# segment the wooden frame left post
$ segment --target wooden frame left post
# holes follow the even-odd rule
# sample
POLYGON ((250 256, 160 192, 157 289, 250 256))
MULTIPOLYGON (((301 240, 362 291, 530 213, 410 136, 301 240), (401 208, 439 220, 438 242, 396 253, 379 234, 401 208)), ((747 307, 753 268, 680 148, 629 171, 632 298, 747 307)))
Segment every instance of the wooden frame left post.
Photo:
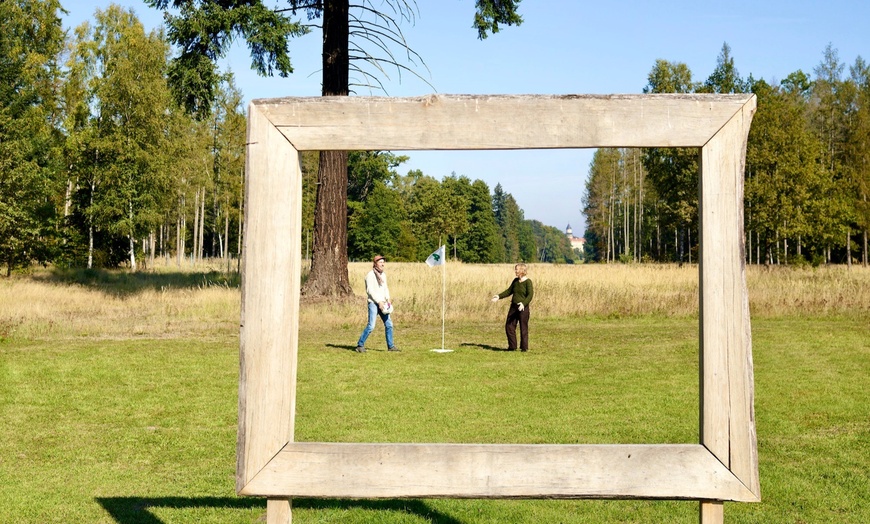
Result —
MULTIPOLYGON (((249 109, 247 138, 244 252, 243 259, 240 338, 239 427, 237 445, 236 491, 251 482, 294 436, 301 259, 300 252, 302 195, 300 154, 254 104, 249 109)), ((284 496, 267 500, 267 524, 289 524, 291 520, 290 500, 284 496)))

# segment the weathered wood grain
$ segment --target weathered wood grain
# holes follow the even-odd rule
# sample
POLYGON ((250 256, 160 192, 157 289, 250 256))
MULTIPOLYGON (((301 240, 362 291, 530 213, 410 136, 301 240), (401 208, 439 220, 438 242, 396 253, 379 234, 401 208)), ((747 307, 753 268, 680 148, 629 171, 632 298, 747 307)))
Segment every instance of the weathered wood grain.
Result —
POLYGON ((722 500, 760 501, 750 326, 743 251, 743 168, 747 135, 756 104, 754 95, 581 95, 547 96, 440 95, 414 98, 328 97, 254 100, 250 105, 246 175, 246 208, 240 360, 239 425, 236 489, 241 494, 268 496, 268 522, 291 522, 289 497, 657 498, 698 499, 703 524, 723 522, 722 500), (299 151, 329 149, 364 150, 436 150, 573 148, 587 147, 699 147, 701 160, 700 193, 701 250, 700 277, 700 445, 564 446, 456 444, 342 444, 293 442, 299 301, 301 222, 301 180, 299 151))
POLYGON ((237 491, 243 488, 275 455, 293 436, 296 381, 300 279, 301 199, 301 175, 299 155, 254 105, 249 111, 246 177, 246 196, 240 339, 239 426, 237 445, 237 491))
POLYGON ((640 498, 754 500, 755 496, 701 445, 537 445, 296 443, 289 443, 262 472, 245 487, 243 494, 268 495, 284 494, 295 497, 360 498, 432 497, 467 498, 640 498))
POLYGON ((701 150, 701 190, 700 194, 701 244, 700 280, 701 292, 701 379, 702 405, 701 442, 756 494, 760 496, 754 417, 754 387, 751 350, 750 323, 745 273, 743 203, 743 177, 746 140, 755 105, 754 98, 724 126, 701 150))
POLYGON ((664 146, 701 147, 744 105, 751 95, 570 95, 556 96, 432 95, 418 98, 341 97, 258 99, 253 101, 298 150, 318 150, 328 144, 330 149, 355 150, 425 150, 511 149, 664 146))

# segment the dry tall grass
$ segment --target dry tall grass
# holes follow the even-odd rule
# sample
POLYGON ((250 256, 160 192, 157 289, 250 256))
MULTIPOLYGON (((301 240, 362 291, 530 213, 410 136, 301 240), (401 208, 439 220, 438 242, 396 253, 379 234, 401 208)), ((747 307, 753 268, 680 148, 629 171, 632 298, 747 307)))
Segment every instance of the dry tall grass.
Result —
MULTIPOLYGON (((567 265, 531 264, 528 273, 534 284, 535 296, 532 306, 535 316, 553 317, 649 315, 680 316, 697 316, 699 299, 698 265, 567 265)), ((838 266, 806 269, 783 267, 770 268, 751 266, 746 270, 752 314, 766 317, 827 314, 870 315, 870 268, 857 266, 850 269, 838 266)), ((513 265, 471 265, 452 263, 446 266, 445 277, 446 285, 447 319, 466 320, 489 316, 492 308, 489 298, 507 287, 513 277, 513 265)), ((430 268, 423 264, 387 264, 396 309, 414 320, 441 316, 442 268, 430 268)), ((371 265, 364 263, 350 264, 350 278, 356 294, 364 295, 363 277, 371 265)))
POLYGON ((0 279, 0 340, 12 336, 28 339, 56 339, 90 337, 113 339, 142 338, 170 338, 220 336, 237 336, 239 328, 239 289, 230 287, 211 285, 191 287, 145 287, 121 294, 110 286, 90 286, 34 277, 14 277, 10 279, 0 279))
MULTIPOLYGON (((215 269, 209 264, 181 270, 202 273, 179 284, 165 277, 177 268, 154 268, 134 285, 122 288, 112 283, 81 284, 43 272, 0 279, 0 339, 12 336, 28 339, 93 337, 110 338, 221 337, 238 335, 240 289, 236 286, 216 284, 205 276, 215 269)), ((698 266, 652 265, 565 265, 532 264, 528 272, 536 288, 532 307, 535 318, 596 316, 605 317, 648 315, 692 317, 698 314, 698 266)), ((747 271, 752 316, 763 317, 814 315, 837 315, 870 317, 870 267, 766 268, 751 266, 747 271)), ((446 320, 450 322, 500 321, 507 308, 505 300, 492 305, 490 297, 506 288, 513 277, 513 265, 481 265, 450 263, 446 266, 446 320)), ((442 311, 442 269, 419 263, 387 263, 387 271, 399 321, 439 325, 442 311)), ((371 268, 369 263, 352 263, 349 267, 350 279, 357 297, 347 301, 303 301, 301 325, 361 325, 364 321, 364 274, 371 268)))

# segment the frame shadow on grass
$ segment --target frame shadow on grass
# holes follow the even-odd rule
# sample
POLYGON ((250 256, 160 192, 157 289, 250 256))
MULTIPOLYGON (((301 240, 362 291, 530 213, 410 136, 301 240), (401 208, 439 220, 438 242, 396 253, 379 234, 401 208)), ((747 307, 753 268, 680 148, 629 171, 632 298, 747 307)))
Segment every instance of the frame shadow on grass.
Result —
MULTIPOLYGON (((100 497, 95 499, 111 516, 119 524, 164 524, 164 522, 149 510, 153 508, 184 509, 197 508, 215 508, 249 510, 258 508, 266 512, 266 500, 262 498, 234 497, 100 497)), ((302 510, 343 510, 360 509, 370 511, 408 513, 417 515, 434 524, 464 524, 460 521, 433 509, 422 500, 410 499, 366 500, 293 498, 291 508, 302 510)))

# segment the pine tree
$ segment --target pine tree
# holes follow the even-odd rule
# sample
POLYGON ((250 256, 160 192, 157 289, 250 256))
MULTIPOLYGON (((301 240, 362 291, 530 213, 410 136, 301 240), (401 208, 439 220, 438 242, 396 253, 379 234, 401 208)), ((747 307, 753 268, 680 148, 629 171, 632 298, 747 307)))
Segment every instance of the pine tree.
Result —
MULTIPOLYGON (((311 20, 320 19, 323 35, 322 62, 322 96, 348 96, 351 88, 351 71, 357 73, 364 87, 381 87, 379 72, 387 65, 415 73, 396 60, 391 51, 394 45, 400 46, 412 62, 419 58, 407 45, 397 21, 415 17, 415 4, 406 0, 390 0, 385 2, 391 13, 380 12, 368 3, 350 5, 347 0, 327 1, 287 0, 288 9, 269 9, 259 0, 145 0, 150 5, 164 10, 171 6, 182 9, 182 16, 167 18, 171 37, 183 50, 170 73, 179 94, 194 109, 211 102, 211 88, 216 78, 214 60, 225 55, 234 36, 241 35, 250 47, 254 67, 262 74, 271 74, 273 66, 282 77, 292 72, 288 50, 289 39, 307 33, 308 27, 292 21, 282 13, 304 11, 311 20), (350 46, 360 53, 357 60, 351 60, 350 46)), ((307 295, 352 295, 347 269, 347 153, 343 151, 320 152, 314 223, 314 249, 310 274, 301 291, 307 295)), ((479 38, 498 32, 502 25, 518 25, 523 21, 516 11, 520 0, 477 0, 474 22, 479 38)))

